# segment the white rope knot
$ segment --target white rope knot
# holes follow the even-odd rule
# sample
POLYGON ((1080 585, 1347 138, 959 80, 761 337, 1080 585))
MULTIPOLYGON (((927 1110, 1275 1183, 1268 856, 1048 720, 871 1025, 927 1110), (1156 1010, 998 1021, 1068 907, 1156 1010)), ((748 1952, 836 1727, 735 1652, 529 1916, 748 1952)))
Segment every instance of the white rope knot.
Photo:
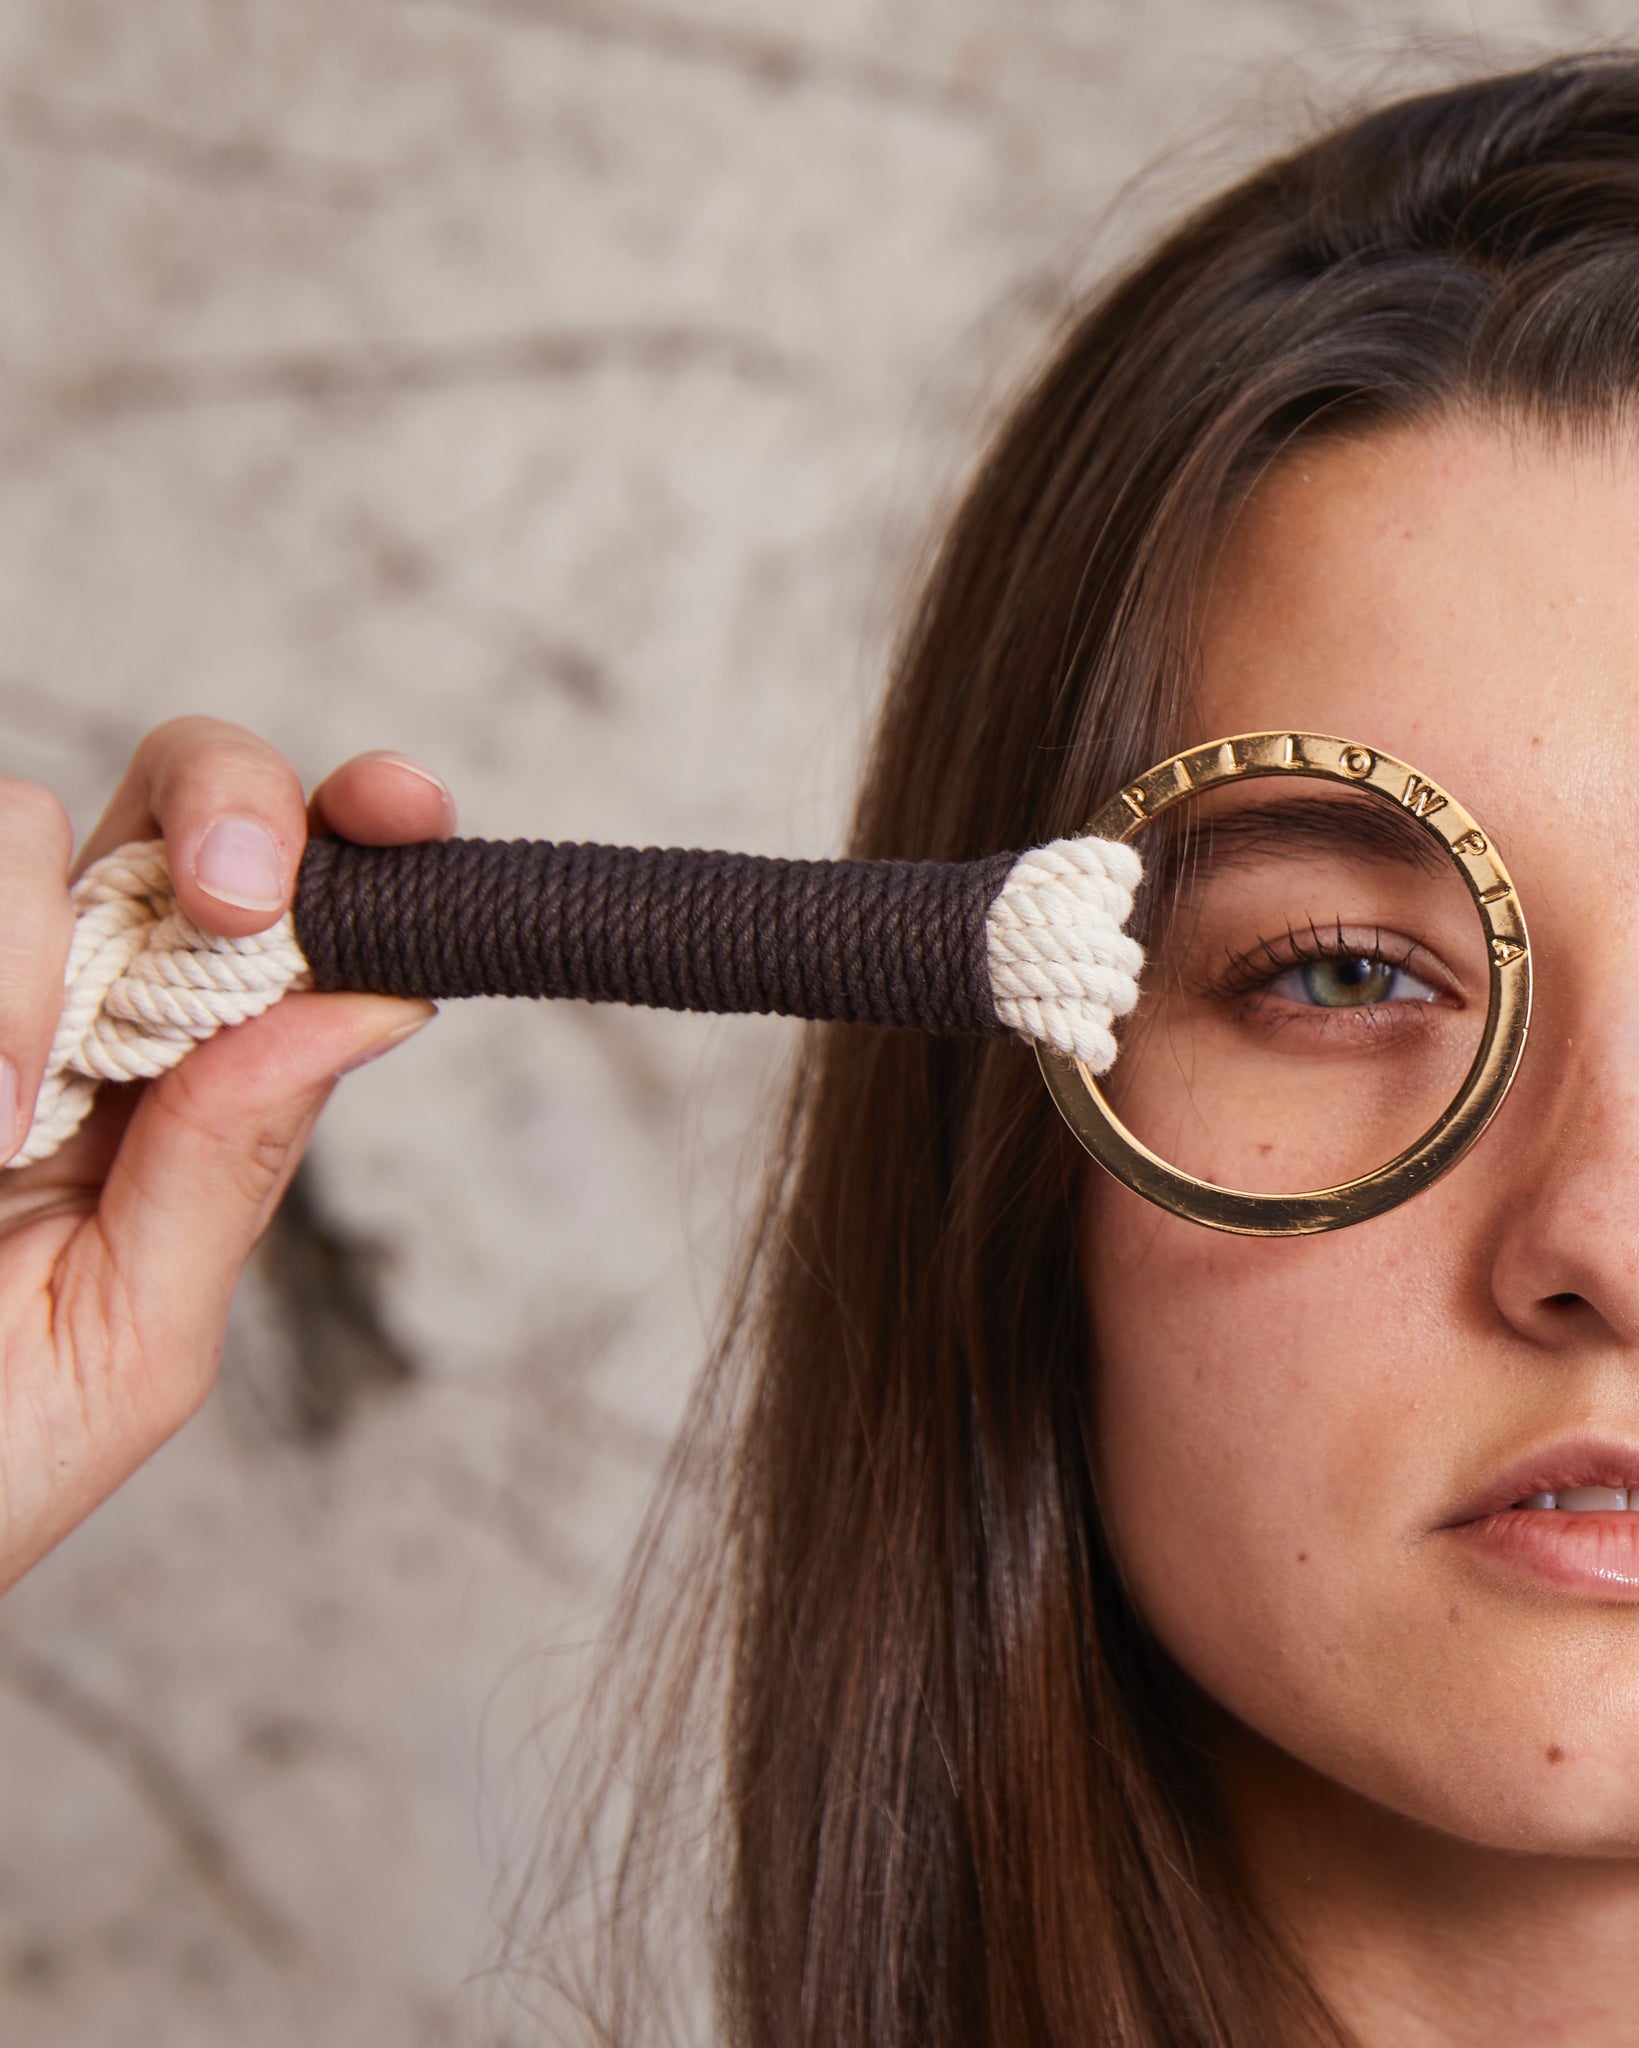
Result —
POLYGON ((89 867, 69 892, 76 919, 65 974, 64 1004, 26 1142, 7 1166, 20 1167, 51 1155, 77 1129, 91 1107, 98 1081, 152 1079, 178 1064, 194 1044, 270 1008, 287 990, 312 986, 289 912, 267 930, 237 940, 206 933, 179 909, 161 841, 128 842, 89 867))
POLYGON ((1007 1027, 1080 1060, 1096 1075, 1109 1070, 1118 1055, 1112 1024, 1135 1008, 1144 955, 1137 941, 1122 931, 1143 869, 1133 847, 1094 836, 1056 841, 1020 855, 986 914, 987 945, 993 996, 998 1017, 1007 1027))

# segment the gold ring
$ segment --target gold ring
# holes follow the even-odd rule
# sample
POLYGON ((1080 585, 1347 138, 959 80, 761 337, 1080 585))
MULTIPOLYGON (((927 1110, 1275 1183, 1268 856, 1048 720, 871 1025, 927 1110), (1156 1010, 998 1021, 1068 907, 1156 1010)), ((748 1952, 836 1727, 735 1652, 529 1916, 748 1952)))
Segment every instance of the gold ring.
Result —
POLYGON ((1298 732, 1260 732, 1238 735, 1179 753, 1152 768, 1107 803, 1085 828, 1087 834, 1130 843, 1167 810, 1206 789, 1252 777, 1303 776, 1366 791, 1411 817, 1443 846, 1469 891, 1486 935, 1489 983, 1487 1012, 1480 1045, 1457 1093, 1428 1131, 1383 1166, 1341 1185, 1295 1194, 1259 1194, 1208 1184, 1166 1163, 1125 1128, 1084 1063, 1038 1043, 1037 1056, 1052 1096, 1076 1137, 1098 1162, 1137 1194, 1177 1215, 1218 1230, 1257 1236, 1313 1234, 1337 1229, 1377 1215, 1415 1194, 1452 1166, 1483 1131, 1513 1080, 1526 1040, 1531 1002, 1531 963, 1525 923, 1512 880, 1487 835, 1457 799, 1404 762, 1378 750, 1332 736, 1298 732))

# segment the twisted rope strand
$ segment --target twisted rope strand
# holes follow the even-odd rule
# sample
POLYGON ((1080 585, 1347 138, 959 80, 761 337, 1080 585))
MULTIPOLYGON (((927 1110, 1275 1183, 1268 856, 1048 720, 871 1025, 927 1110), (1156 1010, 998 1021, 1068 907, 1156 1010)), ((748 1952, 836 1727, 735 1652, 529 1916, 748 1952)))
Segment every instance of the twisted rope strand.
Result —
POLYGON ((776 860, 713 852, 471 840, 374 849, 318 838, 304 852, 293 909, 267 930, 238 940, 207 934, 178 907, 161 841, 129 843, 94 863, 70 890, 75 919, 58 1024, 28 1137, 10 1167, 47 1158, 81 1125, 100 1081, 152 1079, 178 1064, 195 1043, 268 1010, 289 989, 353 990, 435 998, 473 995, 562 996, 721 1012, 767 1012, 951 1033, 1010 1032, 1057 1047, 1101 1074, 1117 1057, 1112 1024, 1135 1006, 1143 951, 1123 930, 1141 870, 1136 852, 1115 842, 1085 838, 965 863, 776 860))
POLYGON ((1129 844, 1088 837, 1058 841, 1020 856, 986 915, 991 985, 997 1016, 1004 1026, 1083 1061, 1095 1075, 1108 1071, 1118 1055, 1112 1024, 1135 1008, 1144 956, 1138 942, 1123 930, 1141 874, 1140 857, 1129 844))
POLYGON ((28 1137, 8 1165, 16 1168, 49 1156, 77 1129, 90 1109, 99 1081, 151 1079, 179 1063, 194 1044, 267 1009, 290 988, 312 985, 289 913, 268 930, 238 940, 207 934, 178 908, 161 841, 127 843, 92 865, 70 890, 75 922, 64 977, 64 1000, 28 1137))

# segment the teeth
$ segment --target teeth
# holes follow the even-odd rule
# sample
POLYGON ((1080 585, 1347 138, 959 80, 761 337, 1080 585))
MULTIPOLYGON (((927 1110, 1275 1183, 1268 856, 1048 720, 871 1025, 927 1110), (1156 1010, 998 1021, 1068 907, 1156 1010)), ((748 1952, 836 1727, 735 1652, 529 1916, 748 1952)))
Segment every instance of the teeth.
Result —
POLYGON ((1628 1489, 1585 1486, 1561 1490, 1556 1497, 1560 1510, 1588 1512, 1602 1510, 1624 1510, 1628 1507, 1628 1489))
POLYGON ((1594 1486, 1579 1486, 1552 1492, 1537 1493, 1520 1501, 1517 1506, 1523 1509, 1557 1509, 1570 1512, 1628 1510, 1631 1504, 1633 1511, 1639 1512, 1639 1486, 1631 1488, 1614 1488, 1594 1486))

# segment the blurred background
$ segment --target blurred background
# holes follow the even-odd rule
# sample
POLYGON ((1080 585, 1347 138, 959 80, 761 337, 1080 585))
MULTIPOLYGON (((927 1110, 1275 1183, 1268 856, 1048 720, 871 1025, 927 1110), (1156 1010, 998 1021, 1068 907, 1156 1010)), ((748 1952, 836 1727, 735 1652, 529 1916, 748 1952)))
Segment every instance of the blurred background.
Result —
MULTIPOLYGON (((286 751, 309 785, 356 750, 395 747, 447 777, 468 833, 834 854, 887 656, 932 543, 989 429, 1087 285, 1189 201, 1352 100, 1639 31, 1639 5, 1299 0, 245 0, 0 0, 0 772, 47 782, 88 830, 142 731, 185 710, 242 721, 286 751)), ((606 1623, 607 1597, 709 1334, 730 1248, 753 1191, 793 1024, 497 1003, 453 1005, 409 1047, 341 1083, 300 1181, 240 1289, 217 1392, 156 1459, 0 1604, 0 2038, 45 2048, 344 2048, 543 2039, 486 1984, 499 1902, 606 1623)))

